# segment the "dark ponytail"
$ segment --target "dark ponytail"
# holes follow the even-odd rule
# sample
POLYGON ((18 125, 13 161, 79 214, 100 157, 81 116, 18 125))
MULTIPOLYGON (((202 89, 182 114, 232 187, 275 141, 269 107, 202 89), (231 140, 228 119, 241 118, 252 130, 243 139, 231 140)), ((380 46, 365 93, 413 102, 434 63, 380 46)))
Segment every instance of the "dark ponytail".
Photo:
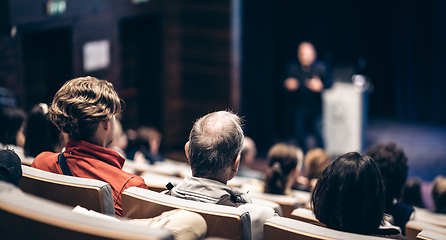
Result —
POLYGON ((284 194, 287 185, 288 175, 298 166, 298 162, 302 163, 302 158, 299 162, 298 153, 300 149, 292 145, 281 143, 277 143, 269 150, 268 155, 269 164, 270 166, 265 175, 265 186, 264 191, 265 193, 280 194, 284 194))
POLYGON ((265 176, 265 193, 280 194, 284 194, 284 192, 286 184, 286 177, 283 173, 281 168, 281 164, 279 162, 275 162, 271 168, 269 168, 265 176))

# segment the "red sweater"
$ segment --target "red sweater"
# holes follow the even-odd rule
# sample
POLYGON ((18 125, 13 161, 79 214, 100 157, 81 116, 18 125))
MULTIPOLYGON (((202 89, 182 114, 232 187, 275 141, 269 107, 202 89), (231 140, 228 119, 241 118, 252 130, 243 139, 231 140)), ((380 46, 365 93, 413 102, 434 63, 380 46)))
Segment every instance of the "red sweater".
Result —
MULTIPOLYGON (((116 151, 101 147, 87 142, 70 139, 66 145, 64 155, 73 176, 100 180, 109 183, 113 191, 113 194, 116 216, 122 217, 122 212, 121 193, 128 188, 134 186, 149 189, 141 177, 122 171, 122 167, 125 161, 116 151)), ((63 174, 57 160, 59 153, 47 152, 43 152, 36 157, 32 163, 32 167, 54 173, 63 174)))

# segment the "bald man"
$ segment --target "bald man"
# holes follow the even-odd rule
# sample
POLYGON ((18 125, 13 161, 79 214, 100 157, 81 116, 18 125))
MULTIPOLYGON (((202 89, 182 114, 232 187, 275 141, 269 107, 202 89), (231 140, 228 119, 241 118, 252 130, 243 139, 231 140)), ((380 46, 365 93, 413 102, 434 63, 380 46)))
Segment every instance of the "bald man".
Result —
POLYGON ((248 194, 242 190, 228 186, 227 182, 235 176, 239 168, 242 148, 244 143, 244 134, 242 129, 240 117, 231 112, 225 111, 218 111, 206 115, 196 121, 190 133, 189 140, 185 145, 185 152, 190 164, 193 177, 186 177, 183 182, 172 188, 167 194, 180 198, 196 201, 242 208, 250 213, 251 223, 252 239, 263 239, 263 225, 266 219, 276 215, 274 210, 268 207, 252 204, 252 201, 248 194))

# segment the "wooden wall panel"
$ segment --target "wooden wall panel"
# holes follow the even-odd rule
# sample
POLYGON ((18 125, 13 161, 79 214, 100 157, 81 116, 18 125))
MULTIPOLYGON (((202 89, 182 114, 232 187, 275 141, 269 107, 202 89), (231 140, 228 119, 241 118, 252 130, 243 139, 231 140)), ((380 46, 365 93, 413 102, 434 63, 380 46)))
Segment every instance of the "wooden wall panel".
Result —
POLYGON ((183 6, 181 13, 182 43, 181 59, 182 69, 183 122, 182 133, 186 142, 192 123, 198 118, 212 111, 221 110, 230 108, 230 57, 230 1, 218 1, 206 2, 194 0, 182 0, 183 6), (192 53, 201 53, 202 54, 196 55, 192 53))
POLYGON ((181 0, 171 0, 165 7, 163 14, 164 23, 163 24, 164 33, 163 38, 164 44, 163 67, 164 71, 163 86, 163 96, 164 108, 163 117, 164 127, 163 131, 164 137, 164 146, 168 151, 175 150, 180 151, 185 142, 183 130, 184 131, 183 117, 181 111, 183 107, 183 102, 181 92, 182 86, 182 65, 180 61, 182 46, 181 38, 182 32, 180 19, 181 7, 181 0))
POLYGON ((7 29, 1 29, 0 34, 0 87, 3 87, 13 89, 17 92, 18 95, 24 95, 23 75, 21 71, 21 61, 19 53, 20 47, 19 41, 16 39, 11 37, 7 29))
MULTIPOLYGON (((38 31, 52 31, 59 28, 70 29, 71 35, 70 45, 71 59, 60 59, 60 61, 69 61, 70 69, 65 78, 60 80, 59 85, 71 78, 81 76, 90 75, 111 81, 122 97, 129 100, 129 109, 123 114, 130 114, 128 125, 133 127, 143 123, 155 123, 164 135, 164 146, 166 151, 182 151, 193 123, 196 119, 212 111, 231 108, 234 104, 231 98, 234 84, 230 80, 234 78, 231 72, 231 0, 206 1, 202 0, 152 0, 145 4, 135 5, 129 0, 97 0, 83 1, 67 0, 67 9, 64 14, 57 16, 47 16, 45 12, 46 0, 10 0, 1 2, 0 35, 0 87, 14 88, 18 93, 22 102, 20 106, 28 110, 33 103, 25 101, 28 94, 24 86, 25 82, 22 43, 25 35, 38 31), (130 69, 138 69, 135 56, 126 56, 128 49, 123 49, 122 26, 123 22, 137 18, 152 17, 159 19, 160 31, 152 36, 161 42, 159 56, 159 74, 158 83, 142 83, 146 87, 159 86, 159 99, 141 97, 142 92, 138 91, 144 78, 155 75, 140 74, 130 69), (86 42, 109 39, 111 61, 110 66, 102 70, 86 73, 83 68, 83 47, 86 42), (140 108, 141 101, 158 101, 161 109, 153 116, 144 111, 152 111, 140 108), (17 36, 11 38, 10 31, 13 26, 17 26, 17 36), (151 117, 159 118, 159 121, 144 121, 151 117)), ((144 26, 138 31, 146 31, 148 26, 144 26)), ((44 93, 50 96, 54 93, 44 93)), ((32 99, 38 99, 37 95, 32 99)))

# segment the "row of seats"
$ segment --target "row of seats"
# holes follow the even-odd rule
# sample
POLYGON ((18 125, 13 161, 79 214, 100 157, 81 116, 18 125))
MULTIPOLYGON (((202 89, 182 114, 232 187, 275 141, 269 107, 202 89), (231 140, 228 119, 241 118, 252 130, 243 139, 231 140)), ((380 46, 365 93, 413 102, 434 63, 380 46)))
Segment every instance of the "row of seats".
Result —
MULTIPOLYGON (((149 218, 157 216, 165 211, 179 208, 199 213, 205 220, 208 226, 207 237, 221 237, 231 239, 251 239, 251 228, 249 214, 243 210, 231 207, 190 201, 176 198, 161 193, 134 187, 125 190, 122 197, 123 216, 129 218, 149 218)), ((23 166, 23 175, 19 186, 23 191, 73 207, 79 205, 91 210, 110 215, 114 215, 114 210, 111 189, 107 183, 97 180, 73 177, 51 173, 26 166, 23 166)), ((362 235, 354 236, 349 233, 341 232, 317 226, 319 223, 308 209, 294 209, 283 217, 276 217, 268 220, 264 227, 265 239, 283 239, 293 236, 304 236, 308 239, 343 239, 348 238, 361 239, 362 235)), ((435 233, 446 234, 446 229, 439 227, 432 227, 432 225, 420 225, 415 221, 411 221, 406 230, 407 235, 413 239, 430 239, 418 237, 423 236, 428 237, 435 233)), ((259 204, 268 205, 267 201, 254 198, 254 202, 259 204)), ((28 207, 32 209, 33 201, 28 200, 32 197, 27 195, 28 207)), ((272 204, 271 208, 284 210, 280 206, 272 204)), ((4 204, 2 199, 2 211, 7 211, 3 209, 4 204)), ((14 215, 15 212, 8 212, 14 215)), ((73 209, 68 207, 64 208, 73 209)))
POLYGON ((19 183, 19 188, 28 193, 73 207, 80 205, 90 210, 105 214, 114 216, 115 212, 113 199, 113 195, 111 187, 108 183, 98 180, 74 177, 60 174, 57 174, 22 165, 22 177, 19 183))
MULTIPOLYGON (((420 234, 424 231, 424 233, 428 232, 432 232, 438 234, 440 234, 441 238, 433 238, 436 239, 446 239, 446 228, 432 224, 417 220, 410 220, 406 225, 406 236, 412 239, 419 239, 420 234)), ((311 210, 300 208, 293 210, 290 218, 304 222, 320 226, 325 226, 317 220, 311 210)))
MULTIPOLYGON (((169 240, 174 238, 168 230, 156 228, 142 228, 138 225, 125 222, 113 221, 102 219, 78 213, 72 211, 72 207, 32 195, 32 194, 25 193, 13 185, 0 180, 0 230, 2 239, 42 239, 53 240, 65 239, 69 240, 86 239, 161 239, 169 240)), ((61 192, 58 194, 65 194, 61 192)))

